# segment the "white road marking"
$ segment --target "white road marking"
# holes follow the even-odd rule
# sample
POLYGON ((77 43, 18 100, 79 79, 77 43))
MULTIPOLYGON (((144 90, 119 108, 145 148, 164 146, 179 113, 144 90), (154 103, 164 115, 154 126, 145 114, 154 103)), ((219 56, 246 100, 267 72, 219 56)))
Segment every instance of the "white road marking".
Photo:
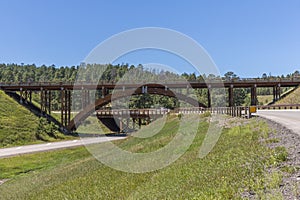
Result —
POLYGON ((0 148, 0 158, 4 157, 8 157, 21 154, 38 152, 58 149, 79 146, 92 144, 105 142, 115 140, 125 139, 127 137, 120 136, 122 137, 97 137, 85 138, 80 140, 76 140, 64 141, 48 143, 44 144, 26 145, 18 147, 2 148, 0 148))

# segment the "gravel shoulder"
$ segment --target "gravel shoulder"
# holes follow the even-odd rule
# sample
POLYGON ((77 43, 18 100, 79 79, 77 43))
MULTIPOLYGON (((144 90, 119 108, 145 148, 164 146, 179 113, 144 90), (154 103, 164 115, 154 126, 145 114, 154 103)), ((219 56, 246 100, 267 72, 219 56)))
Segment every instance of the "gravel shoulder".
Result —
POLYGON ((288 157, 286 161, 281 163, 274 169, 268 169, 271 170, 284 171, 281 169, 290 169, 290 172, 284 172, 283 181, 280 187, 280 191, 285 199, 291 200, 300 199, 300 135, 278 123, 262 117, 258 117, 257 120, 261 120, 267 123, 270 128, 269 138, 267 139, 276 141, 277 142, 267 144, 271 148, 275 148, 279 146, 285 147, 288 153, 288 157))

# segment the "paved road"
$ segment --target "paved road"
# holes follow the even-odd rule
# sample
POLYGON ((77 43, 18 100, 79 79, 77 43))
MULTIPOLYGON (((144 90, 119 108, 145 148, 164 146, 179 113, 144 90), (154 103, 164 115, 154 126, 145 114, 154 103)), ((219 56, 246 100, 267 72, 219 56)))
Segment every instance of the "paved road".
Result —
POLYGON ((116 137, 98 137, 86 138, 75 140, 48 143, 42 144, 28 145, 16 147, 6 148, 0 148, 0 158, 4 157, 8 157, 22 154, 38 152, 45 151, 53 150, 57 149, 66 148, 84 145, 104 142, 122 139, 126 138, 124 137, 118 137, 114 136, 116 137))
POLYGON ((274 121, 279 123, 283 125, 289 129, 300 135, 300 110, 258 110, 257 115, 274 121))

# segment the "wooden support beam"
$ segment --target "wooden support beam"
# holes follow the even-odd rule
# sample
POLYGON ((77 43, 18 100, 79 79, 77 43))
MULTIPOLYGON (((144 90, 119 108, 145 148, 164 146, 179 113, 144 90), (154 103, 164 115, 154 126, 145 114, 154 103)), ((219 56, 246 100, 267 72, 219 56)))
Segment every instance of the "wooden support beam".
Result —
POLYGON ((45 103, 45 99, 44 94, 45 96, 43 88, 41 86, 40 93, 40 101, 41 99, 40 105, 41 115, 43 115, 45 103))
POLYGON ((64 115, 65 103, 64 105, 65 101, 65 95, 64 88, 61 88, 61 124, 64 125, 64 115))
POLYGON ((277 99, 277 87, 275 86, 273 86, 273 101, 274 103, 277 99))
POLYGON ((207 99, 208 103, 207 107, 210 108, 211 106, 211 95, 210 91, 211 89, 210 84, 207 89, 207 99))
POLYGON ((251 87, 251 105, 257 105, 257 98, 256 85, 255 85, 251 87))
POLYGON ((69 89, 68 94, 68 119, 67 123, 69 124, 71 120, 71 105, 72 107, 71 98, 71 92, 69 89))
POLYGON ((52 94, 50 90, 48 92, 48 113, 51 114, 51 106, 52 94))
POLYGON ((229 108, 230 107, 234 106, 234 98, 233 85, 231 85, 228 89, 229 104, 229 108))
POLYGON ((64 93, 65 93, 64 98, 65 96, 64 101, 65 101, 64 104, 64 126, 67 126, 68 124, 68 106, 69 108, 68 101, 68 90, 65 90, 64 93))
POLYGON ((278 101, 281 97, 281 86, 279 83, 277 86, 277 95, 276 93, 277 97, 277 99, 278 101))

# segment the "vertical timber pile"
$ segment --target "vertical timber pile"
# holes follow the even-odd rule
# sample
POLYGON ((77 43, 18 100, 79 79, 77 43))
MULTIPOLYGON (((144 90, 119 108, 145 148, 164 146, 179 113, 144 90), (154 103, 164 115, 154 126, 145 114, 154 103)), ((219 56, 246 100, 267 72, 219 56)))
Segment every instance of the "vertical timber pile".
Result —
POLYGON ((71 118, 71 91, 69 90, 67 90, 62 87, 61 90, 61 124, 66 127, 69 123, 71 118))
POLYGON ((278 97, 276 97, 278 101, 281 97, 281 86, 279 83, 277 86, 276 92, 277 90, 276 95, 278 97))
POLYGON ((257 91, 256 93, 257 89, 256 91, 257 87, 257 86, 255 83, 251 88, 251 105, 255 106, 256 104, 257 106, 257 91))
POLYGON ((26 103, 29 101, 30 102, 32 102, 32 93, 31 89, 29 92, 27 89, 23 90, 22 86, 20 89, 20 102, 22 105, 23 101, 26 103))
POLYGON ((229 101, 229 107, 235 106, 234 105, 234 95, 233 90, 233 86, 232 83, 228 89, 229 101))
POLYGON ((273 103, 277 100, 276 97, 276 96, 277 90, 276 92, 277 87, 275 86, 273 86, 273 103))
POLYGON ((210 108, 211 106, 211 85, 208 85, 207 90, 207 99, 208 103, 207 107, 210 108))
POLYGON ((280 83, 277 85, 273 86, 273 102, 275 102, 280 99, 281 95, 281 87, 280 83))
MULTIPOLYGON (((42 87, 41 86, 40 93, 40 98, 41 102, 40 105, 41 107, 40 108, 42 116, 44 114, 51 114, 51 91, 49 90, 47 90, 42 87)), ((31 94, 30 97, 31 99, 31 94)))

